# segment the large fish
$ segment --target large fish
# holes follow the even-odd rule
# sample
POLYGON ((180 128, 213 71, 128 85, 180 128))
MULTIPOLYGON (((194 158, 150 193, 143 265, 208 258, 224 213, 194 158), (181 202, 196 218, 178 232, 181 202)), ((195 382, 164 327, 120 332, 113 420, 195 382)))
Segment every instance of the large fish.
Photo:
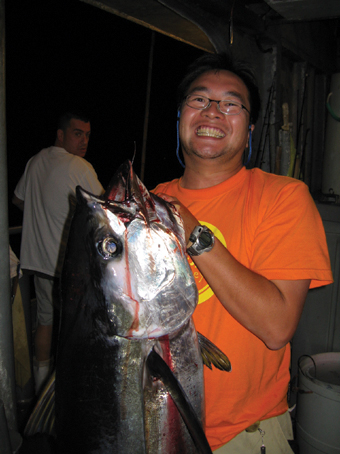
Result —
MULTIPOLYGON (((197 289, 185 253, 185 239, 182 221, 174 206, 149 192, 134 173, 131 163, 127 161, 117 171, 103 197, 97 197, 77 187, 77 207, 72 222, 61 282, 62 307, 55 381, 55 428, 60 453, 177 454, 212 453, 203 431, 204 417, 203 361, 210 366, 210 354, 214 357, 214 364, 221 369, 230 370, 228 359, 202 336, 198 337, 191 317, 197 303, 197 289)), ((39 406, 51 407, 53 382, 39 406)))

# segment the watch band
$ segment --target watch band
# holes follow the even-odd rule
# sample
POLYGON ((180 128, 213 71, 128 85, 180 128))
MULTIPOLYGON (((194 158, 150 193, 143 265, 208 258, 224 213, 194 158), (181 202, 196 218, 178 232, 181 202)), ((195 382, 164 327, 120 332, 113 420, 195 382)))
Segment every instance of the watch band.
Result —
POLYGON ((214 235, 211 230, 207 227, 202 225, 197 225, 194 229, 189 238, 187 246, 187 253, 191 256, 197 256, 209 251, 213 248, 215 240, 214 235))

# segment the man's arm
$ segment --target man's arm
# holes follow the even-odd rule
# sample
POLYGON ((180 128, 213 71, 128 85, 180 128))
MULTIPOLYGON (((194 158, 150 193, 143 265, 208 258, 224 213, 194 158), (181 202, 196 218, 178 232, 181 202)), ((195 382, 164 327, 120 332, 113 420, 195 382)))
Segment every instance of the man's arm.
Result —
MULTIPOLYGON (((192 259, 219 300, 228 312, 240 323, 264 342, 268 348, 275 350, 281 348, 291 340, 299 321, 310 284, 310 280, 269 280, 245 267, 231 255, 219 240, 215 238, 215 245, 211 251, 198 256, 191 257, 192 259)), ((184 224, 187 243, 192 230, 200 223, 178 200, 168 195, 158 194, 166 200, 174 204, 182 217, 184 224)))
POLYGON ((232 316, 250 331, 258 337, 271 349, 275 350, 281 348, 289 342, 293 336, 298 324, 309 287, 310 280, 270 280, 250 270, 237 261, 225 247, 215 238, 215 246, 211 251, 192 258, 219 300, 232 316))
POLYGON ((20 199, 15 195, 13 195, 12 202, 15 205, 21 210, 23 211, 24 209, 24 201, 20 199))

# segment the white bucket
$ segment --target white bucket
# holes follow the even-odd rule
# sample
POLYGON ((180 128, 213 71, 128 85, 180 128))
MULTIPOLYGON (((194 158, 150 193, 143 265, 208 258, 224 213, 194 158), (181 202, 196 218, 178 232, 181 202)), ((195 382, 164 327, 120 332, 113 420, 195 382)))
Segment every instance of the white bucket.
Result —
POLYGON ((340 352, 332 352, 300 357, 299 363, 299 393, 297 403, 297 413, 296 418, 297 422, 296 431, 300 454, 340 454, 340 352))

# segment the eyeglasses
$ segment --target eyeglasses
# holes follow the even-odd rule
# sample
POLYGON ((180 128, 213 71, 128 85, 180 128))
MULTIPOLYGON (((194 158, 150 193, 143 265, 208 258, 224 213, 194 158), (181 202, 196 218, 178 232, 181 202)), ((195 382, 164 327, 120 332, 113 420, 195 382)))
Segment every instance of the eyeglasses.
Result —
POLYGON ((211 102, 216 102, 220 112, 227 115, 239 115, 243 108, 250 114, 249 110, 242 104, 232 100, 220 100, 220 101, 207 98, 207 97, 199 95, 188 95, 185 99, 185 103, 190 107, 199 110, 203 110, 211 106, 211 102))

